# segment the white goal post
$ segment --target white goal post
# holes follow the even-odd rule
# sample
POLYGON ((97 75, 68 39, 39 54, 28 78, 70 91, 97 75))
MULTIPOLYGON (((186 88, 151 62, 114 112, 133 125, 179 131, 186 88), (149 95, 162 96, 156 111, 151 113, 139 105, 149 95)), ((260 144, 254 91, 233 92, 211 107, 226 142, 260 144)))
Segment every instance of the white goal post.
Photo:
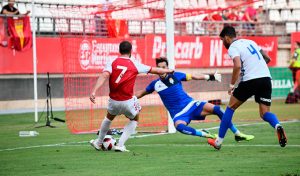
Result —
MULTIPOLYGON (((165 3, 166 24, 166 47, 167 49, 166 53, 169 64, 169 68, 171 69, 175 69, 174 49, 174 1, 172 0, 166 0, 165 3)), ((175 133, 176 131, 175 127, 174 126, 173 121, 169 113, 168 114, 168 133, 175 133)))

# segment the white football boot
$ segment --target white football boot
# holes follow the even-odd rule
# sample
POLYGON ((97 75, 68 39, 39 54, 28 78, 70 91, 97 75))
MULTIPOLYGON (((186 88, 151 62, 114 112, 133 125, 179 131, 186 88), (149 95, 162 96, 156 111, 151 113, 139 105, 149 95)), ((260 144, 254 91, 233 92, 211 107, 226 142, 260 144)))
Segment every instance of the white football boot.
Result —
POLYGON ((119 147, 121 146, 116 145, 114 148, 115 151, 118 152, 129 152, 131 151, 127 150, 125 146, 119 147))
POLYGON ((102 146, 103 145, 98 143, 98 139, 94 139, 96 140, 93 139, 91 140, 90 141, 90 145, 95 149, 99 151, 103 149, 101 148, 102 146))

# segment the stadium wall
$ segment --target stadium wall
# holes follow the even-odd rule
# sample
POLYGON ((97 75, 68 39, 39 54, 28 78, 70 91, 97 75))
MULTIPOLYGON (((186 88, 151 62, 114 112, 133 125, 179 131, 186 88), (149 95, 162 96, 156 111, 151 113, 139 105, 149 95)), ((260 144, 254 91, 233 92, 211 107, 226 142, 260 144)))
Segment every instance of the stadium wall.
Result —
MULTIPOLYGON (((16 72, 15 74, 0 74, 0 113, 32 111, 34 106, 33 97, 33 78, 32 74, 24 73, 20 73, 16 72)), ((48 67, 44 67, 48 70, 50 70, 50 79, 52 91, 53 105, 54 109, 64 109, 63 78, 62 74, 53 73, 53 69, 62 69, 62 64, 54 62, 54 67, 56 64, 56 68, 48 67)), ((288 67, 288 61, 291 55, 291 51, 290 44, 278 45, 276 68, 277 67, 288 67)), ((45 74, 39 74, 38 79, 38 87, 39 107, 40 111, 45 105, 46 91, 47 78, 45 74)), ((215 68, 200 69, 200 68, 181 68, 177 70, 192 73, 203 72, 210 73, 214 72, 215 68)), ((59 57, 60 51, 54 49, 47 50, 49 60, 53 62, 53 58, 59 57)), ((226 73, 225 78, 226 81, 230 76, 231 68, 217 68, 222 74, 226 73)), ((28 58, 23 58, 21 57, 17 59, 29 60, 31 65, 29 68, 32 68, 31 53, 27 53, 28 58)), ((207 88, 201 89, 205 92, 207 88)), ((1 64, 3 69, 4 65, 1 64)), ((15 61, 19 63, 19 60, 15 61)), ((0 58, 4 56, 2 55, 0 58)))

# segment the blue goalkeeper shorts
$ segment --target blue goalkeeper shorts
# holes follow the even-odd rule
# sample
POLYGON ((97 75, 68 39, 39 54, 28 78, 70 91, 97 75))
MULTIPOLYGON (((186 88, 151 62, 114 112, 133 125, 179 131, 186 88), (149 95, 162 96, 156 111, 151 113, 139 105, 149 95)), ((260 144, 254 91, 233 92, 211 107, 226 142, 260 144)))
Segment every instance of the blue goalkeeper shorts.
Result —
POLYGON ((208 102, 193 101, 192 102, 188 104, 185 108, 174 116, 173 121, 175 124, 176 122, 176 121, 180 120, 185 121, 188 125, 191 121, 192 120, 205 120, 205 116, 202 116, 200 115, 203 110, 204 105, 208 102))

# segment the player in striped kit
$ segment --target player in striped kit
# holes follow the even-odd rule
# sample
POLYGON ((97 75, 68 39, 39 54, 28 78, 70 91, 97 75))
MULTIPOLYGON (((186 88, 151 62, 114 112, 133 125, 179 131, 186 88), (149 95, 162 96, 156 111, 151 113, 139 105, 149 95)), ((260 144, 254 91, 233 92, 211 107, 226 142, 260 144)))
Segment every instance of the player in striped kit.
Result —
POLYGON ((101 150, 101 146, 104 138, 107 133, 112 122, 117 115, 124 114, 130 121, 124 128, 123 132, 120 138, 117 146, 115 146, 115 150, 121 152, 128 151, 124 145, 130 136, 136 129, 139 117, 139 112, 141 108, 137 99, 134 95, 133 92, 136 76, 140 73, 151 73, 155 74, 172 73, 174 70, 152 67, 139 63, 135 61, 131 57, 131 53, 132 47, 131 43, 127 41, 122 41, 119 46, 119 51, 121 56, 112 61, 113 62, 108 63, 103 71, 100 75, 95 86, 94 87, 91 94, 90 99, 95 104, 95 93, 108 77, 109 79, 109 87, 110 89, 108 107, 106 116, 102 122, 99 132, 98 138, 89 142, 97 150, 101 150))

